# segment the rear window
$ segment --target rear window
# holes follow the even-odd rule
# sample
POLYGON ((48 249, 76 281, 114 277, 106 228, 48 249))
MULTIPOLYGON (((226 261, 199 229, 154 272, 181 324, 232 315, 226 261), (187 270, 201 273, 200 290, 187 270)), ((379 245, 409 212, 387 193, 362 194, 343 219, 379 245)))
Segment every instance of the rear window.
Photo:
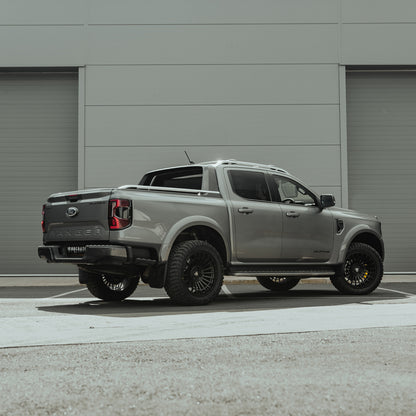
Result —
POLYGON ((159 187, 178 188, 201 190, 202 188, 203 171, 202 167, 191 167, 189 168, 185 168, 168 170, 150 173, 144 177, 140 184, 143 185, 159 187))
POLYGON ((235 194, 243 198, 253 200, 270 201, 270 195, 265 176, 262 172, 258 172, 235 170, 231 170, 233 171, 229 171, 229 175, 232 188, 235 194))

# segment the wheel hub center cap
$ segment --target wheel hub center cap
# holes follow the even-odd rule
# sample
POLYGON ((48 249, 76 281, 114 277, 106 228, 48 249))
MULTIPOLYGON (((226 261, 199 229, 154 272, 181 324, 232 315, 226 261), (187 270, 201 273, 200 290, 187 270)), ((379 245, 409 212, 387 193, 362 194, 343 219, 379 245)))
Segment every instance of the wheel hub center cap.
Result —
POLYGON ((192 267, 191 273, 190 273, 193 278, 198 279, 201 275, 200 271, 198 267, 194 267, 193 269, 192 267))

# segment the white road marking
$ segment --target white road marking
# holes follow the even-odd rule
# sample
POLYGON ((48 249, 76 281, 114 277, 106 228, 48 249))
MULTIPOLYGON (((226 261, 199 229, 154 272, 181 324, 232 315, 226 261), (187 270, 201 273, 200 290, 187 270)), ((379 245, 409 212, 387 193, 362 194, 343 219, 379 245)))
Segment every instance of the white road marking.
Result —
POLYGON ((87 288, 84 288, 80 289, 56 295, 46 298, 44 299, 51 299, 56 298, 63 297, 70 294, 76 293, 87 290, 87 288))
POLYGON ((409 296, 411 297, 416 296, 416 294, 414 294, 406 292, 390 289, 382 288, 381 288, 379 286, 378 290, 381 290, 388 291, 404 295, 409 296))
POLYGON ((231 298, 235 298, 235 297, 227 287, 226 285, 222 285, 222 289, 223 293, 227 295, 227 296, 231 298))

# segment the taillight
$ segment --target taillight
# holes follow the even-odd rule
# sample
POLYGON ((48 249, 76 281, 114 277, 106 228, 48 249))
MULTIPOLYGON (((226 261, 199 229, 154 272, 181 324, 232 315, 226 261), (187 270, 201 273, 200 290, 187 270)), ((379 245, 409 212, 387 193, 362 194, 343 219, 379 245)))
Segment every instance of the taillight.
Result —
POLYGON ((112 230, 120 230, 126 228, 130 226, 132 222, 131 201, 122 199, 111 199, 109 202, 109 228, 112 230))
POLYGON ((45 205, 43 205, 42 208, 42 222, 41 220, 42 232, 44 233, 46 232, 45 219, 45 205))

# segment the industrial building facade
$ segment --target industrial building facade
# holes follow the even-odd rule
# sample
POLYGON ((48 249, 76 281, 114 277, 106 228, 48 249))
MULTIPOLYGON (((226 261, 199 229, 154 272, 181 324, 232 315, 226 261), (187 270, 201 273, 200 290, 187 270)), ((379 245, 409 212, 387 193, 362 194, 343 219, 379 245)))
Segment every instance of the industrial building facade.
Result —
POLYGON ((3 208, 0 223, 2 233, 0 274, 45 274, 75 273, 76 269, 66 266, 45 264, 37 258, 37 247, 41 242, 41 206, 50 193, 77 189, 136 183, 147 170, 187 163, 184 150, 196 161, 231 158, 277 165, 301 178, 319 193, 334 193, 338 206, 360 210, 381 217, 386 247, 386 270, 390 272, 416 272, 416 164, 416 3, 412 0, 199 0, 0 0, 0 175, 3 208))

